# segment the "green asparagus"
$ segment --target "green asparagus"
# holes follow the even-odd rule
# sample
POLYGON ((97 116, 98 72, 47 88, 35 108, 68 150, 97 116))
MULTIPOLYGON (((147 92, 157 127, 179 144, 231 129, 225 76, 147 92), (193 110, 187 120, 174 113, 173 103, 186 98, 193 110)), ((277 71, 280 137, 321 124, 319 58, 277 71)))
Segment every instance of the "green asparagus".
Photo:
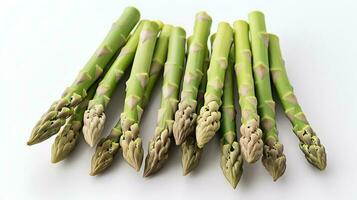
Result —
POLYGON ((89 103, 89 105, 84 115, 84 121, 83 132, 85 140, 91 147, 96 144, 97 140, 100 138, 104 125, 106 118, 104 111, 106 107, 109 102, 112 95, 116 88, 119 81, 122 77, 126 70, 130 65, 133 61, 135 53, 138 43, 141 30, 145 21, 141 21, 140 23, 124 47, 123 47, 115 61, 112 65, 109 70, 106 74, 103 79, 99 84, 94 97, 89 103))
POLYGON ((67 88, 59 101, 54 102, 50 108, 41 118, 32 131, 30 138, 27 143, 29 145, 37 144, 47 139, 57 133, 62 125, 64 125, 66 121, 73 113, 74 109, 79 103, 83 101, 89 88, 98 78, 103 73, 103 69, 114 55, 123 45, 126 41, 127 37, 140 18, 140 13, 135 7, 127 7, 124 11, 120 18, 113 25, 111 30, 108 34, 95 53, 83 68, 74 82, 71 86, 67 88))
MULTIPOLYGON (((92 158, 91 167, 91 175, 96 175, 101 173, 111 166, 114 158, 120 147, 119 142, 122 134, 122 130, 121 126, 120 119, 108 136, 99 141, 94 154, 92 158)), ((165 43, 167 37, 165 35, 167 34, 161 34, 158 42, 156 43, 160 43, 163 45, 157 45, 157 50, 155 50, 153 59, 151 64, 150 71, 150 76, 145 90, 143 95, 142 108, 144 109, 148 103, 155 85, 161 73, 164 63, 163 65, 165 59, 165 55, 163 46, 166 46, 165 43), (164 54, 158 53, 159 52, 163 52, 164 54)), ((171 27, 165 24, 166 28, 161 32, 166 32, 171 27)))
POLYGON ((220 128, 220 124, 221 114, 219 110, 222 103, 221 98, 223 94, 223 88, 226 70, 227 69, 229 53, 233 39, 233 33, 232 29, 228 23, 222 22, 218 26, 216 37, 214 41, 211 60, 209 68, 207 72, 207 88, 205 93, 204 102, 204 106, 200 110, 200 114, 197 119, 196 136, 197 143, 198 147, 203 148, 204 145, 210 141, 215 134, 220 128))
MULTIPOLYGON (((186 140, 182 143, 180 147, 181 151, 181 160, 183 171, 183 175, 186 175, 196 168, 199 164, 202 153, 202 149, 197 146, 196 135, 195 131, 194 129, 194 133, 188 136, 187 136, 186 140)), ((206 89, 207 79, 207 69, 209 65, 210 60, 209 57, 209 52, 207 46, 205 47, 206 51, 205 58, 202 69, 203 74, 200 85, 199 84, 197 99, 197 111, 199 111, 203 105, 204 103, 204 94, 206 89)), ((187 43, 188 49, 192 41, 192 36, 188 38, 187 43)))
POLYGON ((296 97, 292 86, 288 78, 284 62, 282 57, 280 48, 279 39, 276 35, 270 34, 269 37, 269 48, 270 68, 270 72, 273 82, 275 88, 285 111, 286 116, 288 117, 293 126, 293 130, 295 134, 298 138, 300 142, 299 146, 305 155, 306 159, 314 166, 323 171, 326 167, 326 156, 325 147, 321 144, 319 139, 307 120, 298 102, 296 97))
POLYGON ((173 134, 175 139, 175 143, 178 145, 182 144, 186 139, 188 135, 192 134, 195 128, 197 115, 196 113, 197 101, 198 88, 201 82, 201 79, 203 75, 202 69, 205 57, 206 50, 205 49, 210 32, 210 29, 212 21, 211 17, 207 13, 203 12, 196 13, 196 17, 193 38, 189 49, 186 66, 182 89, 180 102, 178 106, 178 109, 175 114, 175 120, 173 126, 173 134))
POLYGON ((185 30, 179 27, 175 27, 172 31, 169 42, 168 55, 167 60, 165 64, 162 90, 161 105, 159 110, 157 127, 156 128, 154 137, 150 140, 145 165, 144 176, 148 176, 160 170, 163 166, 168 157, 168 153, 171 142, 173 120, 174 114, 177 108, 179 89, 183 70, 185 51, 185 30))
POLYGON ((240 128, 241 137, 240 140, 241 151, 245 160, 249 163, 256 162, 262 155, 263 149, 262 132, 259 126, 259 117, 257 113, 257 100, 255 96, 254 83, 251 60, 251 53, 249 39, 249 28, 248 23, 242 20, 239 20, 234 23, 235 37, 235 71, 237 79, 238 90, 239 94, 239 102, 241 113, 241 122, 242 124, 240 128))
POLYGON ((52 163, 56 163, 61 161, 67 157, 72 151, 76 145, 78 139, 83 125, 83 116, 89 102, 93 97, 98 84, 94 84, 89 88, 87 95, 83 101, 75 108, 73 115, 68 118, 66 122, 61 128, 58 133, 52 146, 51 159, 52 163))
POLYGON ((232 186, 235 189, 241 177, 243 170, 243 157, 241 153, 240 146, 237 140, 236 127, 235 121, 236 111, 234 105, 234 99, 233 76, 234 54, 234 46, 233 44, 230 52, 227 70, 225 78, 222 101, 222 105, 221 109, 222 115, 220 131, 221 135, 221 146, 220 144, 221 152, 221 163, 220 161, 221 168, 226 178, 232 186))
POLYGON ((258 103, 258 113, 261 118, 260 120, 260 124, 262 128, 264 145, 263 150, 263 156, 262 160, 263 164, 275 181, 285 172, 286 164, 286 159, 283 153, 283 145, 279 142, 278 133, 276 126, 275 113, 275 102, 272 96, 271 85, 269 71, 268 44, 269 36, 266 32, 265 20, 263 13, 256 11, 249 13, 249 19, 253 58, 253 70, 256 92, 258 103))
POLYGON ((120 121, 123 133, 120 138, 120 146, 123 151, 123 156, 130 166, 131 166, 138 171, 141 167, 143 156, 142 140, 139 136, 139 120, 143 111, 142 104, 143 95, 149 79, 149 74, 157 38, 160 28, 158 24, 154 22, 150 22, 145 24, 141 33, 140 39, 133 64, 130 76, 126 84, 126 94, 124 106, 124 110, 120 116, 120 121))

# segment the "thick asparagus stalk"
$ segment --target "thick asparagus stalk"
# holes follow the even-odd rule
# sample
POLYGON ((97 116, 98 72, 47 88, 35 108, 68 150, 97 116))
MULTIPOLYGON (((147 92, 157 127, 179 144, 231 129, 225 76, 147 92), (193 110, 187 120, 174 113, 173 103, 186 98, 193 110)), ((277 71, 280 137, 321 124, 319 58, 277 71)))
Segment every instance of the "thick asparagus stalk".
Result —
POLYGON ((220 161, 221 168, 226 178, 232 186, 234 188, 236 188, 242 174, 243 170, 243 157, 241 153, 240 146, 237 140, 236 127, 236 123, 235 119, 236 111, 234 105, 233 73, 234 57, 234 44, 231 49, 225 80, 223 92, 221 112, 222 112, 221 127, 220 126, 221 140, 221 163, 220 161))
POLYGON ((201 82, 202 74, 203 76, 202 69, 205 57, 206 50, 205 49, 209 35, 212 21, 211 17, 207 13, 203 12, 198 12, 196 16, 194 31, 192 40, 192 44, 190 46, 188 54, 185 72, 182 89, 180 102, 178 106, 178 109, 175 114, 175 120, 173 126, 173 133, 175 140, 175 144, 179 145, 183 143, 188 135, 192 134, 195 128, 197 115, 196 113, 197 101, 198 88, 201 82))
POLYGON ((285 111, 286 116, 288 117, 293 126, 293 131, 300 141, 299 145, 301 149, 305 155, 306 159, 314 166, 323 171, 326 167, 326 154, 324 146, 320 142, 320 140, 315 133, 306 118, 298 102, 291 84, 288 77, 282 56, 280 48, 279 39, 276 35, 270 34, 269 37, 269 48, 270 68, 270 72, 273 82, 275 88, 285 111))
POLYGON ((26 144, 31 145, 42 142, 58 132, 61 126, 65 123, 66 119, 72 115, 75 107, 82 101, 83 101, 89 88, 98 78, 103 73, 103 69, 114 55, 124 44, 130 32, 140 18, 140 13, 135 7, 127 7, 124 11, 120 18, 114 24, 112 28, 97 50, 80 72, 77 78, 72 85, 68 87, 60 99, 52 104, 50 108, 41 118, 32 131, 31 136, 26 144))
POLYGON ((75 108, 73 115, 68 118, 66 122, 61 128, 58 133, 52 146, 51 159, 52 163, 56 163, 61 161, 65 159, 72 151, 75 147, 81 131, 83 124, 83 119, 84 113, 87 107, 89 102, 93 97, 97 88, 98 84, 94 84, 89 88, 87 95, 83 101, 75 108))
POLYGON ((213 44, 213 48, 211 60, 209 68, 207 72, 207 88, 205 94, 204 101, 204 106, 200 110, 200 114, 197 119, 196 136, 197 143, 198 147, 202 148, 206 143, 208 143, 215 134, 219 129, 220 125, 221 114, 219 109, 222 104, 221 98, 223 94, 223 88, 226 70, 227 69, 229 53, 233 39, 233 32, 229 24, 222 21, 218 26, 218 28, 215 39, 213 44))
POLYGON ((103 78, 106 74, 109 68, 114 62, 119 53, 118 51, 112 58, 105 68, 105 70, 95 83, 90 87, 84 100, 78 105, 76 107, 72 116, 69 117, 59 131, 52 146, 51 152, 51 159, 52 163, 56 163, 64 159, 69 156, 71 152, 75 149, 77 142, 78 138, 78 134, 80 134, 83 126, 83 121, 84 113, 90 101, 94 96, 99 83, 103 78))
MULTIPOLYGON (((91 167, 91 175, 96 175, 101 173, 111 166, 114 158, 120 147, 119 142, 122 134, 122 130, 120 120, 118 122, 107 137, 99 141, 94 154, 92 158, 91 167)), ((145 91, 144 91, 142 103, 143 110, 148 103, 155 85, 160 76, 164 63, 166 59, 165 45, 167 49, 168 36, 167 36, 171 26, 165 25, 159 38, 156 46, 150 69, 150 74, 145 91)), ((158 22, 157 22, 160 26, 162 25, 158 22)))
POLYGON ((156 172, 161 169, 168 157, 168 153, 171 143, 172 130, 174 114, 177 108, 179 89, 183 70, 185 53, 185 30, 179 27, 175 27, 172 31, 169 42, 167 62, 165 63, 163 81, 161 103, 158 116, 158 122, 155 131, 154 137, 150 140, 145 165, 144 176, 148 176, 156 172))
POLYGON ((122 49, 119 54, 115 61, 101 82, 100 82, 95 95, 93 99, 89 103, 88 109, 85 111, 83 131, 84 138, 87 143, 92 147, 97 141, 100 137, 103 129, 106 117, 104 111, 119 81, 122 77, 126 70, 131 64, 133 62, 135 53, 139 40, 140 33, 143 27, 144 20, 138 26, 128 41, 122 49))
POLYGON ((241 110, 241 122, 242 124, 240 128, 241 137, 239 143, 240 141, 241 150, 244 158, 248 163, 252 163, 257 161, 261 157, 263 150, 262 132, 259 128, 259 117, 257 113, 257 100, 255 96, 253 73, 252 74, 251 53, 249 39, 249 27, 247 23, 243 20, 239 20, 234 23, 235 37, 235 71, 236 75, 239 94, 239 103, 241 110))
POLYGON ((255 83, 256 93, 258 101, 258 112, 260 116, 260 124, 262 129, 264 146, 263 151, 263 156, 262 160, 263 164, 275 181, 285 172, 286 164, 286 159, 283 153, 283 145, 279 142, 278 133, 276 126, 275 113, 275 103, 272 97, 269 69, 268 46, 269 35, 266 32, 265 20, 263 13, 256 11, 249 13, 249 21, 250 27, 253 58, 253 71, 255 83))
POLYGON ((131 166, 138 171, 141 167, 143 156, 142 141, 139 135, 139 120, 143 111, 142 104, 143 95, 149 79, 150 69, 158 33, 160 29, 158 24, 154 22, 149 22, 144 25, 140 38, 140 41, 137 49, 130 76, 126 84, 126 94, 124 106, 124 111, 122 112, 120 121, 123 133, 120 138, 120 145, 123 151, 123 156, 130 166, 131 166))
POLYGON ((145 21, 142 21, 138 26, 124 47, 123 47, 115 61, 112 65, 109 70, 106 74, 103 79, 99 84, 94 97, 89 103, 88 107, 84 114, 84 122, 83 131, 84 137, 86 142, 91 146, 95 145, 97 141, 100 137, 103 129, 106 118, 104 111, 106 107, 109 102, 112 95, 116 88, 119 81, 122 77, 126 70, 130 65, 133 61, 136 49, 138 44, 139 38, 143 25, 145 21))
MULTIPOLYGON (((195 169, 198 165, 199 164, 202 153, 202 149, 197 146, 196 135, 195 131, 194 129, 194 133, 187 136, 186 140, 182 143, 180 147, 181 151, 181 160, 183 172, 183 175, 186 175, 195 169)), ((206 51, 205 58, 202 70, 203 74, 200 85, 199 84, 197 99, 197 112, 200 112, 199 111, 204 104, 204 94, 206 89, 207 79, 207 71, 209 64, 210 61, 209 56, 209 52, 207 46, 205 47, 206 51)), ((192 36, 190 36, 187 41, 187 42, 188 49, 192 41, 192 36)))

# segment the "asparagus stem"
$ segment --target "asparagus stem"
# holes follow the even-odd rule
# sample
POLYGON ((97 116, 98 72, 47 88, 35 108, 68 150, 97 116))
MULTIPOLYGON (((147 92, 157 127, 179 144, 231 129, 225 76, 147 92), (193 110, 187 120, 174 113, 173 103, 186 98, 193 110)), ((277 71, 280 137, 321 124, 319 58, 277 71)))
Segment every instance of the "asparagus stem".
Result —
MULTIPOLYGON (((143 110, 142 105, 143 95, 148 83, 151 64, 153 57, 158 33, 160 28, 158 24, 154 22, 150 22, 145 24, 141 33, 140 40, 132 67, 131 74, 127 82, 126 94, 123 113, 121 114, 120 121, 123 133, 120 138, 120 145, 123 151, 123 156, 130 166, 131 166, 138 171, 141 167, 143 156, 142 140, 139 136, 139 122, 143 110)), ((168 36, 170 31, 165 31, 163 34, 168 36)))
POLYGON ((178 27, 174 27, 170 36, 167 60, 165 64, 164 71, 162 91, 161 104, 159 111, 157 124, 154 137, 150 140, 145 165, 144 176, 146 177, 160 170, 163 166, 168 157, 168 153, 171 143, 173 120, 174 114, 177 108, 179 89, 183 70, 185 51, 185 33, 184 29, 178 27))
POLYGON ((226 70, 227 69, 229 53, 233 39, 233 32, 229 24, 222 22, 219 25, 213 45, 213 48, 211 62, 209 68, 207 72, 207 86, 204 99, 204 106, 200 110, 200 114, 197 119, 196 136, 197 143, 198 147, 203 148, 204 145, 209 142, 218 130, 220 126, 221 113, 220 113, 219 109, 222 104, 221 98, 223 94, 223 88, 226 70))
POLYGON ((175 120, 173 126, 173 133, 175 140, 176 145, 180 145, 184 142, 188 135, 192 134, 194 130, 196 123, 197 113, 196 115, 197 100, 198 88, 201 82, 202 74, 203 76, 202 69, 205 57, 206 50, 205 49, 209 35, 212 21, 211 17, 207 13, 203 12, 196 13, 196 17, 192 42, 189 49, 186 66, 182 89, 180 102, 178 106, 178 109, 175 114, 175 120))
MULTIPOLYGON (((91 171, 90 175, 95 175, 99 174, 103 172, 110 167, 120 147, 119 142, 120 142, 120 138, 123 132, 122 131, 120 120, 119 120, 109 135, 98 142, 95 153, 92 157, 91 167, 91 171)), ((166 59, 166 54, 164 50, 158 50, 167 48, 168 38, 168 32, 171 26, 165 25, 162 32, 159 37, 157 43, 153 58, 151 63, 150 72, 150 76, 148 80, 146 88, 143 95, 142 106, 143 110, 148 103, 152 93, 154 87, 159 77, 166 59), (161 51, 163 53, 157 53, 161 51)), ((161 26, 162 26, 160 22, 156 22, 161 26)), ((141 119, 140 117, 139 123, 141 119)))
POLYGON ((98 84, 94 84, 88 91, 87 95, 83 101, 76 107, 72 116, 68 118, 66 122, 60 129, 52 145, 51 152, 51 163, 57 163, 65 159, 72 151, 75 147, 80 134, 80 131, 83 125, 83 115, 86 109, 91 98, 93 97, 98 84))
POLYGON ((243 170, 243 157, 241 153, 240 146, 237 140, 236 127, 235 121, 236 111, 234 105, 233 75, 234 55, 234 44, 231 49, 228 64, 223 91, 222 104, 221 110, 222 114, 221 125, 220 129, 221 137, 221 146, 220 144, 221 152, 221 163, 220 161, 221 168, 226 178, 232 186, 235 189, 241 177, 243 170))
POLYGON ((257 161, 261 157, 263 150, 262 132, 259 126, 259 117, 257 113, 257 100, 255 96, 254 83, 251 60, 251 53, 249 39, 249 28, 248 23, 242 20, 239 20, 234 23, 235 37, 235 71, 237 79, 238 90, 239 94, 239 103, 241 110, 241 122, 242 124, 240 128, 241 137, 239 143, 240 141, 241 150, 244 158, 248 163, 252 163, 257 161))
MULTIPOLYGON (((200 161, 202 153, 202 149, 197 146, 196 135, 195 131, 194 129, 194 133, 187 136, 186 140, 182 143, 180 147, 181 151, 181 160, 183 171, 183 175, 187 175, 189 173, 197 167, 200 161)), ((209 57, 209 51, 206 45, 205 49, 206 49, 205 59, 204 61, 202 70, 203 74, 200 85, 199 84, 197 99, 197 111, 199 111, 203 105, 204 103, 204 94, 206 89, 207 79, 207 69, 209 65, 210 60, 209 57)), ((190 36, 187 41, 188 48, 191 44, 192 36, 190 36)))
POLYGON ((325 147, 321 144, 319 139, 309 123, 306 118, 298 102, 296 97, 292 86, 288 78, 284 62, 282 56, 280 48, 279 39, 276 35, 269 34, 269 48, 270 68, 270 72, 273 82, 275 88, 285 111, 286 116, 288 117, 293 126, 293 131, 300 141, 299 145, 309 163, 321 170, 324 170, 326 167, 326 156, 325 147))
POLYGON ((275 113, 275 102, 272 97, 271 86, 269 71, 268 44, 269 36, 266 32, 264 14, 258 11, 254 11, 249 14, 249 21, 252 40, 253 66, 253 70, 255 83, 256 93, 258 101, 258 112, 260 116, 260 124, 262 128, 264 145, 262 162, 265 167, 275 182, 285 171, 286 165, 286 159, 283 153, 283 145, 279 142, 278 133, 276 126, 275 113))
POLYGON ((101 135, 104 125, 106 118, 104 111, 106 107, 109 102, 112 95, 116 88, 119 81, 122 77, 126 70, 130 65, 133 61, 136 50, 139 40, 140 33, 143 27, 145 21, 141 21, 131 37, 129 39, 125 46, 123 47, 115 61, 112 65, 109 70, 106 74, 103 79, 99 84, 94 97, 89 103, 89 105, 84 115, 84 121, 83 132, 85 141, 92 147, 96 144, 101 135))
POLYGON ((64 125, 66 121, 73 113, 76 106, 83 101, 89 88, 98 78, 102 73, 104 68, 114 55, 123 45, 126 41, 127 37, 140 18, 140 13, 135 7, 127 7, 124 11, 120 18, 114 24, 112 28, 97 50, 80 72, 77 78, 72 85, 68 87, 60 99, 52 104, 50 108, 41 118, 35 126, 27 143, 29 145, 37 144, 47 139, 57 133, 62 125, 64 125))
POLYGON ((105 70, 100 77, 89 89, 87 94, 85 98, 74 110, 73 115, 68 118, 65 123, 60 129, 58 133, 52 146, 51 160, 53 164, 63 160, 70 155, 71 152, 75 149, 79 136, 78 136, 81 132, 83 125, 83 121, 84 113, 90 101, 94 96, 99 83, 106 74, 108 70, 109 66, 111 66, 114 62, 116 57, 118 56, 119 52, 117 52, 115 56, 114 55, 105 68, 105 70))

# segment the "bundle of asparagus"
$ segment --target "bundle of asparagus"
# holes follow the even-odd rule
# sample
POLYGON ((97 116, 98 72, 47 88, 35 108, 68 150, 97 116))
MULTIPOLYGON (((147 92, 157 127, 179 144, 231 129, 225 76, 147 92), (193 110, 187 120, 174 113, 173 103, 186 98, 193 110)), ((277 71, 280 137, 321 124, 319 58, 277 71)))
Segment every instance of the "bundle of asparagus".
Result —
POLYGON ((105 38, 94 54, 80 72, 73 84, 67 88, 60 99, 52 104, 50 108, 41 118, 32 131, 30 138, 26 144, 31 145, 44 141, 58 132, 60 128, 73 113, 76 106, 84 100, 88 90, 93 83, 100 77, 105 67, 118 50, 123 46, 129 34, 138 21, 139 21, 140 15, 139 11, 133 7, 127 7, 124 11, 122 15, 113 25, 111 30, 105 38))
POLYGON ((27 145, 37 144, 58 133, 52 146, 51 161, 56 163, 66 158, 74 150, 82 129, 86 142, 91 146, 97 145, 91 163, 91 175, 100 174, 110 167, 117 153, 121 148, 125 160, 137 171, 141 168, 143 157, 142 141, 139 135, 139 126, 145 106, 149 103, 152 92, 164 68, 161 101, 154 137, 149 142, 148 153, 145 160, 144 176, 152 175, 162 168, 167 159, 172 140, 181 147, 183 174, 186 175, 198 166, 203 148, 214 136, 216 132, 220 132, 220 148, 221 152, 220 165, 224 175, 234 189, 237 185, 243 172, 243 160, 249 163, 255 163, 261 156, 263 165, 275 181, 284 174, 286 167, 286 158, 283 152, 283 145, 278 137, 272 86, 275 90, 286 114, 293 126, 293 131, 300 141, 299 145, 309 163, 321 170, 326 169, 326 155, 324 147, 308 122, 298 102, 288 78, 280 47, 278 36, 266 32, 265 18, 262 12, 256 11, 249 13, 248 22, 240 20, 233 23, 233 30, 227 22, 220 22, 216 34, 211 35, 211 57, 207 43, 212 22, 211 16, 204 12, 197 12, 193 33, 187 40, 187 52, 185 52, 186 33, 184 29, 155 21, 143 20, 136 26, 141 16, 136 8, 128 7, 123 13, 92 57, 81 71, 75 81, 42 117, 33 130, 27 145), (119 120, 108 136, 101 138, 106 119, 105 110, 118 84, 126 71, 131 68, 130 75, 127 81, 124 108, 119 120), (240 135, 236 133, 236 109, 234 99, 234 75, 236 76, 241 120, 240 135), (185 53, 187 57, 185 64, 185 53))

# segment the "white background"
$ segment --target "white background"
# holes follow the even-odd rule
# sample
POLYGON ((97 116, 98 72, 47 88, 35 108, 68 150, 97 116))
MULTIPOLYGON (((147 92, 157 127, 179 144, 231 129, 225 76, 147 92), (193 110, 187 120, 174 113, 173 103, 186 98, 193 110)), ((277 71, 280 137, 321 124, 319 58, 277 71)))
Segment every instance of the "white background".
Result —
MULTIPOLYGON (((0 0, 0 79, 1 83, 0 116, 0 199, 125 199, 218 199, 242 199, 246 200, 259 199, 356 199, 357 172, 356 129, 357 97, 356 93, 357 71, 356 59, 357 51, 357 2, 352 0, 317 1, 305 0, 288 1, 283 0, 257 1, 237 0, 227 1, 223 0, 211 1, 188 0, 172 1, 130 1, 108 0, 104 1, 74 0, 38 1, 0 0), (50 164, 50 147, 54 138, 40 144, 29 147, 25 144, 35 123, 54 100, 58 98, 65 87, 71 83, 79 70, 91 55, 107 32, 113 22, 127 5, 137 6, 141 11, 143 18, 159 19, 168 23, 184 26, 189 35, 192 30, 195 12, 205 9, 213 18, 212 32, 216 30, 217 23, 222 20, 232 22, 237 19, 246 19, 249 11, 259 9, 265 12, 268 30, 279 35, 289 74, 305 113, 327 149, 328 167, 323 173, 315 169, 308 164, 298 146, 298 142, 291 130, 291 126, 278 106, 278 127, 287 158, 287 169, 284 176, 274 183, 263 167, 260 161, 253 165, 244 165, 244 173, 237 189, 233 190, 224 177, 219 166, 219 151, 217 138, 206 147, 199 168, 187 177, 182 176, 179 149, 174 147, 167 164, 157 175, 150 178, 142 178, 142 170, 138 173, 128 166, 119 153, 113 166, 103 176, 89 177, 90 161, 93 151, 81 141, 78 147, 68 159, 56 165, 50 164)), ((152 136, 156 120, 160 91, 158 87, 143 119, 141 133, 146 151, 148 139, 152 136)), ((116 121, 122 109, 124 90, 122 81, 107 111, 108 119, 105 130, 106 135, 116 121)))

